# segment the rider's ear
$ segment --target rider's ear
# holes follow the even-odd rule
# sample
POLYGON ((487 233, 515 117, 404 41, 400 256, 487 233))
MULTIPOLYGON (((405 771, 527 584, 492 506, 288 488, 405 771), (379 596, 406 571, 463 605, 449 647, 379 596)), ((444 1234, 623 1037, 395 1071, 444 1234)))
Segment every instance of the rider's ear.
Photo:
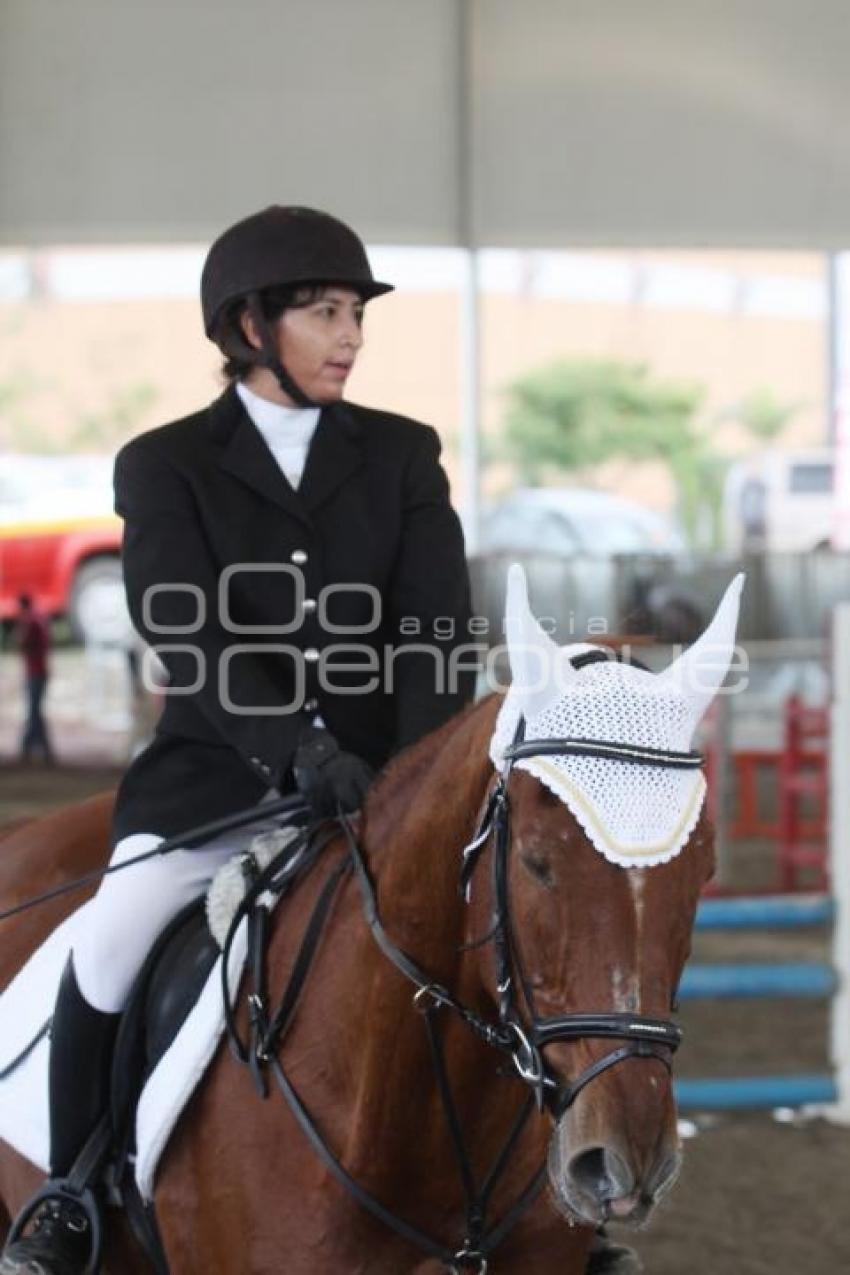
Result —
POLYGON ((249 345, 258 350, 262 348, 262 340, 259 334, 253 317, 247 308, 244 308, 239 316, 239 322, 244 336, 249 345))

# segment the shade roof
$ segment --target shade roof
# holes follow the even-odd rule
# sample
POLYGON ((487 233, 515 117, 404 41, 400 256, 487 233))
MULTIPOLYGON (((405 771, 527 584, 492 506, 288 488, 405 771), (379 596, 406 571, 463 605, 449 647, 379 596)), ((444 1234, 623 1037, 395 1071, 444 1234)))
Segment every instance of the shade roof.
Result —
POLYGON ((850 6, 840 0, 574 0, 241 0, 19 0, 4 0, 0 8, 0 242, 19 244, 92 242, 205 241, 234 219, 269 202, 311 203, 349 219, 371 242, 515 245, 655 245, 843 247, 850 241, 850 106, 850 6))

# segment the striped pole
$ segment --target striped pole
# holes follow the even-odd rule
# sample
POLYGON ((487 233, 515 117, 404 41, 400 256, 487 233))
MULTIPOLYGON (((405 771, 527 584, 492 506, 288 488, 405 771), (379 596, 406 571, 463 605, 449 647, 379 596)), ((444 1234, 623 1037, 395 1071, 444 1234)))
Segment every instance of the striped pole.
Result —
POLYGON ((679 1000, 686 1001, 711 999, 805 997, 820 998, 832 996, 838 980, 832 967, 824 964, 804 962, 786 963, 753 963, 743 964, 722 964, 694 965, 686 967, 679 989, 679 1000))
POLYGON ((684 1079, 675 1081, 675 1093, 679 1108, 684 1111, 721 1111, 770 1109, 834 1103, 837 1095, 836 1083, 832 1076, 819 1074, 782 1076, 755 1076, 715 1079, 684 1079))
POLYGON ((717 898, 704 899, 699 905, 695 928, 699 931, 767 929, 771 930, 826 925, 834 919, 834 904, 830 895, 793 895, 717 898))

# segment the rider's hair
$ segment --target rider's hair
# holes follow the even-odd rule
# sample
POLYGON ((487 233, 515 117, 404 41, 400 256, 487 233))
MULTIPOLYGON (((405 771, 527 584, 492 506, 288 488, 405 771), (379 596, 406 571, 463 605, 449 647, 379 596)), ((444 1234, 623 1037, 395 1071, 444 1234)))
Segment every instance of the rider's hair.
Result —
MULTIPOLYGON (((238 351, 248 343, 242 325, 242 317, 246 309, 246 301, 242 298, 227 309, 216 324, 214 339, 225 355, 221 373, 228 385, 242 379, 257 365, 238 351)), ((328 285, 322 284, 303 284, 291 286, 267 288, 260 293, 260 302, 264 316, 270 324, 275 323, 286 309, 301 308, 311 305, 322 297, 328 285)))

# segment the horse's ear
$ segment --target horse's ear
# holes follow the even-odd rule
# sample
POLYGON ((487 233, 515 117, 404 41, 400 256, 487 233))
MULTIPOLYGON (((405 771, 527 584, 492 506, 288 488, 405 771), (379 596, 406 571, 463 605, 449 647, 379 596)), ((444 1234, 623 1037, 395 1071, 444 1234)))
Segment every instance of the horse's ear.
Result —
POLYGON ((710 624, 699 638, 658 677, 674 686, 693 706, 694 726, 704 714, 720 688, 728 672, 734 652, 741 594, 745 578, 744 573, 738 573, 729 585, 710 624))
POLYGON ((557 701, 563 693, 563 678, 573 673, 571 667, 562 657, 560 649, 544 631, 533 615, 529 605, 525 572, 520 564, 513 564, 509 570, 507 580, 505 630, 512 675, 513 690, 518 696, 522 710, 526 717, 533 717, 557 701))

